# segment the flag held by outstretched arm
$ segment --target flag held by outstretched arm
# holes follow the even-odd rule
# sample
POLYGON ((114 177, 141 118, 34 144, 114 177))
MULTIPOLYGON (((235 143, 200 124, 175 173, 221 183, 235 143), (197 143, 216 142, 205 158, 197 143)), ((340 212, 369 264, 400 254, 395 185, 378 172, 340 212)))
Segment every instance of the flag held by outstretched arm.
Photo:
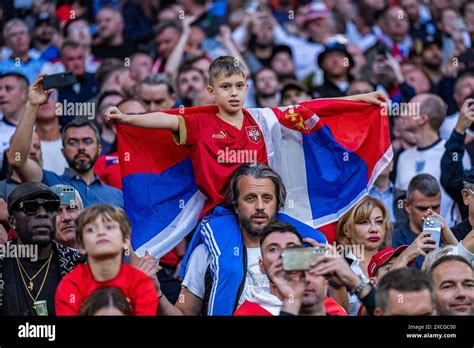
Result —
MULTIPOLYGON (((270 166, 281 175, 288 192, 287 199, 283 212, 313 227, 321 227, 336 220, 361 198, 368 193, 368 189, 393 156, 390 144, 388 117, 380 107, 366 103, 338 100, 316 100, 303 103, 299 106, 271 109, 248 109, 249 113, 258 123, 263 135, 270 166)), ((175 145, 170 131, 135 127, 126 125, 117 125, 118 146, 122 177, 125 208, 132 225, 132 246, 140 256, 147 250, 157 258, 165 254, 180 242, 197 224, 206 199, 195 184, 191 152, 187 147, 175 145)), ((217 106, 184 108, 185 113, 217 113, 217 106)), ((179 110, 166 111, 177 115, 179 110)))

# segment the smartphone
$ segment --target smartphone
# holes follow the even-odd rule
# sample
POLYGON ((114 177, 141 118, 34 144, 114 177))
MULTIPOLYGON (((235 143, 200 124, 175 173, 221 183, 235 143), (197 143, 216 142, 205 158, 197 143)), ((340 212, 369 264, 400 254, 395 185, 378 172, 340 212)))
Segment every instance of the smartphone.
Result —
POLYGON ((313 247, 309 248, 301 247, 297 247, 293 248, 289 248, 285 249, 282 253, 283 269, 286 271, 304 271, 310 269, 310 265, 316 258, 325 254, 327 248, 321 247, 313 247))
POLYGON ((55 194, 59 196, 60 200, 60 205, 66 205, 74 209, 75 207, 75 191, 74 187, 70 186, 66 186, 68 187, 53 187, 51 188, 55 194))
POLYGON ((66 71, 61 73, 45 76, 42 81, 42 86, 44 90, 52 89, 56 89, 72 85, 76 83, 77 83, 77 79, 74 73, 66 71))
MULTIPOLYGON (((474 93, 471 94, 464 99, 474 99, 474 93)), ((469 129, 472 131, 474 131, 474 122, 473 122, 470 127, 469 129)), ((468 105, 468 107, 470 107, 474 105, 474 101, 471 101, 468 105)))
POLYGON ((431 234, 431 238, 436 239, 436 244, 435 242, 436 247, 439 247, 440 243, 441 231, 442 224, 440 219, 437 218, 432 216, 429 216, 424 219, 423 224, 423 232, 427 232, 431 234))

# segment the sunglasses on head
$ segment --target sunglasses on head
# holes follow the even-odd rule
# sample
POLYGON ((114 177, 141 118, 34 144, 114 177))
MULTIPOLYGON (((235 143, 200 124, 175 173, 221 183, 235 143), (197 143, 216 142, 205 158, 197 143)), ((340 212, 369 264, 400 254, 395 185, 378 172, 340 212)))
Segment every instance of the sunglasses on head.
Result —
POLYGON ((21 202, 18 206, 18 210, 22 210, 25 214, 29 215, 33 215, 37 214, 42 205, 48 213, 55 212, 59 210, 60 205, 60 201, 52 199, 53 200, 47 199, 37 199, 35 200, 26 200, 21 202))

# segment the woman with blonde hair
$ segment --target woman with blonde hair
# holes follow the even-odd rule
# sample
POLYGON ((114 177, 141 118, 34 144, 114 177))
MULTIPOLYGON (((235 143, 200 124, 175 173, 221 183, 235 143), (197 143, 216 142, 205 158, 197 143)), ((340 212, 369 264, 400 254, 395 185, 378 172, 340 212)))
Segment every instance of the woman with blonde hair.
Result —
MULTIPOLYGON (((353 207, 339 219, 337 226, 336 238, 338 245, 338 250, 344 249, 344 256, 350 264, 352 270, 362 279, 368 282, 368 274, 367 267, 373 255, 377 253, 382 246, 389 246, 391 239, 391 232, 392 228, 389 213, 383 202, 375 198, 369 196, 365 196, 353 207)), ((347 305, 347 298, 342 298, 340 303, 348 308, 349 315, 358 315, 359 310, 361 303, 355 294, 349 294, 349 302, 347 305)))

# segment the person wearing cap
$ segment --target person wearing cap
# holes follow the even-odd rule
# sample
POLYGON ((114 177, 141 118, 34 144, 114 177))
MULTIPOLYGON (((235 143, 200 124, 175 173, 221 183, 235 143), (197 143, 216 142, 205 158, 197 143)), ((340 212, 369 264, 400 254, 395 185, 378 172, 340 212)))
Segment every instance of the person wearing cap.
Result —
POLYGON ((22 74, 27 77, 29 83, 31 84, 40 72, 42 67, 46 61, 38 57, 39 54, 30 49, 31 38, 27 24, 22 20, 18 18, 13 18, 6 23, 3 29, 3 36, 6 41, 6 46, 11 49, 11 54, 2 61, 0 61, 0 74, 3 74, 7 72, 17 72, 22 74))
POLYGON ((281 92, 281 99, 279 105, 283 106, 294 105, 307 101, 311 100, 311 96, 308 93, 306 89, 302 84, 295 80, 288 80, 283 86, 281 92))
POLYGON ((56 214, 60 205, 59 197, 46 185, 36 182, 27 182, 16 187, 8 197, 8 208, 10 225, 16 230, 16 238, 6 244, 11 248, 15 246, 25 245, 30 246, 31 253, 27 255, 17 255, 13 257, 5 257, 0 259, 0 272, 3 276, 4 285, 0 311, 0 315, 37 315, 47 309, 48 315, 55 315, 54 297, 56 289, 62 277, 69 272, 79 263, 83 262, 82 256, 77 251, 60 245, 54 242, 56 214))
POLYGON ((59 58, 59 48, 55 45, 58 41, 59 31, 59 23, 55 17, 51 17, 49 13, 40 13, 36 19, 33 31, 33 41, 34 47, 41 53, 40 58, 46 61, 51 61, 59 58))
POLYGON ((94 172, 94 165, 101 151, 100 136, 96 126, 85 118, 80 118, 71 122, 64 127, 62 137, 64 147, 62 151, 68 163, 68 167, 64 171, 62 175, 46 170, 26 156, 30 145, 31 134, 37 117, 39 107, 47 102, 50 91, 44 91, 41 85, 42 77, 39 77, 30 89, 25 113, 13 137, 9 155, 9 162, 25 181, 41 181, 47 185, 64 184, 72 186, 79 191, 85 207, 99 203, 108 203, 123 208, 123 199, 122 192, 118 189, 102 183, 99 178, 94 172))
POLYGON ((293 61, 293 55, 291 50, 288 46, 284 45, 279 45, 273 48, 272 55, 270 59, 270 66, 272 70, 276 72, 276 73, 281 84, 286 80, 291 79, 293 80, 296 79, 295 71, 295 67, 293 61))
POLYGON ((421 61, 420 62, 430 79, 434 84, 438 84, 442 80, 443 76, 442 70, 440 68, 442 64, 442 53, 443 43, 439 32, 435 32, 434 34, 430 35, 426 35, 422 40, 416 41, 415 46, 416 53, 419 55, 421 61))
MULTIPOLYGON (((368 274, 370 281, 373 285, 377 285, 382 276, 394 269, 412 266, 417 256, 412 254, 409 245, 403 245, 396 248, 389 247, 381 250, 371 258, 368 267, 368 274)), ((417 239, 421 236, 426 239, 430 236, 427 232, 426 234, 421 234, 417 239)), ((432 245, 426 245, 427 248, 434 249, 436 248, 432 245)), ((415 241, 414 243, 411 245, 415 245, 415 241)))
POLYGON ((319 55, 317 61, 319 67, 324 71, 324 84, 313 89, 312 93, 315 98, 323 98, 340 97, 345 96, 352 79, 350 72, 354 65, 354 61, 345 44, 335 41, 327 44, 324 51, 319 55))

